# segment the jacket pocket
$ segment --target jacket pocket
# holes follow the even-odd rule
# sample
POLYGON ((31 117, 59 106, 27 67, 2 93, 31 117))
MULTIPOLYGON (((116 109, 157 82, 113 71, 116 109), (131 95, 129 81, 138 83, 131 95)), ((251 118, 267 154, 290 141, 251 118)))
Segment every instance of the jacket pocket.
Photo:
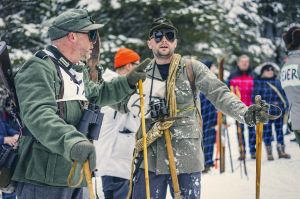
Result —
POLYGON ((187 89, 177 88, 179 89, 175 89, 176 100, 177 104, 189 104, 193 103, 193 96, 192 91, 191 89, 187 89))
POLYGON ((25 174, 25 178, 29 180, 37 181, 38 182, 45 183, 47 176, 47 169, 49 162, 49 155, 50 155, 46 148, 41 145, 38 143, 34 142, 32 148, 31 158, 29 160, 28 167, 25 174))
POLYGON ((118 132, 116 138, 112 151, 112 158, 118 158, 128 160, 132 160, 135 141, 134 133, 125 134, 119 133, 118 132))
POLYGON ((69 174, 71 167, 71 163, 65 159, 61 156, 53 153, 39 143, 34 142, 32 149, 32 155, 29 161, 27 169, 25 174, 25 178, 29 180, 40 182, 44 184, 50 184, 60 186, 66 186, 67 175, 69 174))
POLYGON ((194 117, 190 117, 185 119, 180 119, 176 121, 175 122, 171 128, 171 133, 173 138, 180 139, 194 138, 196 139, 201 137, 202 129, 199 127, 197 119, 194 117))

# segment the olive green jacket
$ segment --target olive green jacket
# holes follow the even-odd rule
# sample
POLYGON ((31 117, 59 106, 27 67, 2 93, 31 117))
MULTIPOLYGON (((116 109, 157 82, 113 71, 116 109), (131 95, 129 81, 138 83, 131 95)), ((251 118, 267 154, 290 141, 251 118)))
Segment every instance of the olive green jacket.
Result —
MULTIPOLYGON (((196 109, 190 107, 194 107, 193 96, 189 81, 187 75, 184 58, 182 58, 180 64, 177 74, 175 91, 176 95, 178 113, 177 116, 184 116, 185 118, 176 120, 171 128, 172 144, 176 163, 177 171, 180 173, 189 173, 202 171, 204 167, 204 160, 202 138, 203 131, 202 130, 196 116, 196 109)), ((215 74, 211 73, 207 67, 199 61, 193 60, 192 68, 194 73, 196 89, 198 98, 197 104, 200 110, 200 101, 199 97, 200 91, 204 93, 208 99, 212 102, 217 109, 220 110, 227 115, 231 116, 240 122, 244 123, 244 119, 243 117, 247 109, 247 108, 235 95, 231 93, 227 86, 222 82, 218 80, 215 74)), ((165 141, 164 137, 162 137, 148 147, 148 157, 149 171, 155 172, 157 174, 169 174, 168 157, 166 152, 165 141)), ((152 78, 153 71, 154 69, 154 80, 163 81, 156 65, 152 62, 147 69, 148 78, 152 78)), ((151 127, 151 121, 147 120, 146 121, 147 130, 151 127)), ((141 132, 139 131, 139 137, 141 137, 141 132)))
MULTIPOLYGON (((21 118, 24 124, 29 130, 33 136, 23 136, 20 142, 19 153, 19 159, 13 176, 13 180, 23 182, 56 186, 67 186, 67 177, 70 171, 72 163, 70 156, 70 151, 74 144, 88 139, 84 135, 77 131, 75 127, 78 123, 82 114, 82 109, 79 101, 70 101, 64 102, 64 118, 62 119, 58 114, 58 106, 56 102, 59 94, 62 81, 59 77, 55 66, 49 58, 43 60, 37 57, 33 57, 25 63, 15 77, 15 85, 21 113, 21 118)), ((127 96, 132 94, 135 90, 129 87, 126 77, 120 77, 114 80, 110 83, 104 82, 100 84, 96 84, 91 81, 89 81, 87 67, 83 66, 76 66, 75 70, 78 72, 83 71, 84 75, 85 95, 88 100, 93 99, 100 106, 104 106, 120 102, 127 96)), ((74 175, 78 176, 79 168, 74 175)))

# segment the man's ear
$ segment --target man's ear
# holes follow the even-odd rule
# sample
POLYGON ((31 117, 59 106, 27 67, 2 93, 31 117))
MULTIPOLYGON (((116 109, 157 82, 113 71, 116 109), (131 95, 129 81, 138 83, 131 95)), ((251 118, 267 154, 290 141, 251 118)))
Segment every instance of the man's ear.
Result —
POLYGON ((151 44, 150 40, 148 40, 147 43, 149 49, 152 49, 153 48, 151 44))
POLYGON ((69 33, 68 33, 67 37, 69 41, 74 42, 76 39, 75 33, 76 35, 76 33, 71 32, 69 33))

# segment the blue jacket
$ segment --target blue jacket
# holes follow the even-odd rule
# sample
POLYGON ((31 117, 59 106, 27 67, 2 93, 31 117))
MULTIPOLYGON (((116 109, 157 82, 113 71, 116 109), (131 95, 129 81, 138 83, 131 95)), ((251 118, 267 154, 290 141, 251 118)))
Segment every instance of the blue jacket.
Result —
POLYGON ((4 144, 4 137, 8 136, 12 136, 19 133, 17 132, 19 131, 17 131, 9 126, 7 122, 8 121, 5 121, 1 116, 0 118, 0 143, 1 145, 4 144))
POLYGON ((206 131, 210 129, 215 127, 217 124, 217 111, 213 104, 207 99, 203 93, 200 93, 201 105, 201 111, 203 123, 203 130, 206 131))
MULTIPOLYGON (((284 91, 282 88, 280 81, 274 78, 257 78, 254 82, 254 90, 252 96, 253 103, 256 95, 261 95, 262 99, 266 101, 268 103, 273 104, 279 106, 282 111, 282 115, 286 111, 283 102, 279 96, 268 84, 268 83, 271 84, 277 88, 278 92, 280 92, 282 96, 283 97, 287 107, 286 108, 288 107, 288 102, 284 91)), ((271 114, 277 114, 273 107, 272 109, 271 107, 271 114)))

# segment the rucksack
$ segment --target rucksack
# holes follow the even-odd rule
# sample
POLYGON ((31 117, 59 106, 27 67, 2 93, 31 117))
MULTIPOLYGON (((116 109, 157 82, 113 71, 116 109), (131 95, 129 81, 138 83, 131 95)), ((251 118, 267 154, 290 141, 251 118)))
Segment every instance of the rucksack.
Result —
MULTIPOLYGON (((15 121, 19 129, 19 140, 22 134, 22 127, 20 118, 18 114, 17 100, 12 76, 12 71, 8 52, 7 47, 5 42, 1 41, 0 44, 0 76, 1 82, 4 87, 4 91, 6 95, 5 94, 4 103, 0 106, 5 106, 8 113, 15 121)), ((18 155, 17 148, 4 144, 0 145, 0 190, 4 192, 12 192, 13 190, 11 184, 11 180, 16 164, 18 155)))

